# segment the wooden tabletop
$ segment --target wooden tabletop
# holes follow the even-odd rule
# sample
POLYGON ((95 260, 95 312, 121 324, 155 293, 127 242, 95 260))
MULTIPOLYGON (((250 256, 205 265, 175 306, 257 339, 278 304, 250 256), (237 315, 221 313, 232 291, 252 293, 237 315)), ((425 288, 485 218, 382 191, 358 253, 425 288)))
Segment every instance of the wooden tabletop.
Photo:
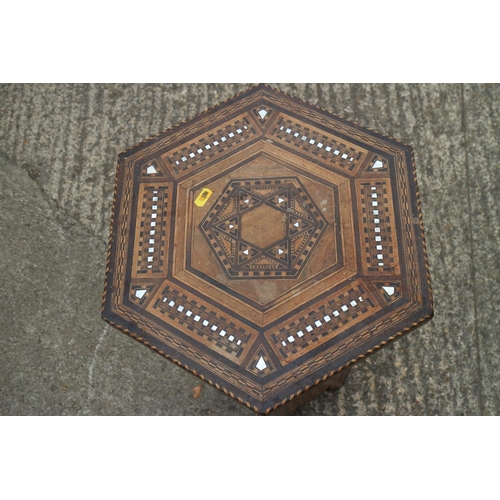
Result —
POLYGON ((432 297, 412 148, 262 84, 120 154, 118 162, 107 269, 102 318, 256 411, 268 414, 433 316, 432 297))

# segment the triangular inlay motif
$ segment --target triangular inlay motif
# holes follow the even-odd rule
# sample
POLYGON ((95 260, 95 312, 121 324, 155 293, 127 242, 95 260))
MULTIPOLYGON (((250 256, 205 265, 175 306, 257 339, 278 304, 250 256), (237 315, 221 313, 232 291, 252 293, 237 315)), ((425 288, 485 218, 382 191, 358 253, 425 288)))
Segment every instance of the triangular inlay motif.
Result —
POLYGON ((253 109, 253 112, 257 122, 262 128, 268 127, 267 126, 270 120, 270 117, 274 114, 272 109, 266 105, 260 105, 253 109))
POLYGON ((387 172, 388 170, 388 160, 382 157, 376 156, 374 157, 373 157, 371 161, 370 160, 365 170, 367 172, 387 172))
POLYGON ((238 264, 241 264, 254 257, 259 253, 259 251, 243 242, 240 242, 238 246, 238 264))
POLYGON ((375 282, 375 286, 376 285, 380 293, 386 302, 390 303, 396 300, 401 297, 401 282, 397 281, 392 282, 375 282))
POLYGON ((282 266, 288 266, 290 259, 290 252, 288 240, 286 240, 281 242, 266 252, 269 255, 281 263, 282 266))
POLYGON ((158 284, 154 283, 155 284, 147 283, 142 283, 135 285, 135 284, 130 287, 130 298, 134 303, 139 304, 144 304, 149 298, 152 292, 157 288, 158 284))
POLYGON ((288 190, 284 189, 286 190, 282 190, 277 194, 273 196, 268 199, 269 203, 279 208, 284 210, 288 209, 289 205, 288 201, 289 197, 288 194, 288 190))
POLYGON ((252 208, 259 203, 261 203, 261 200, 250 193, 245 191, 241 191, 239 197, 238 204, 240 213, 252 208))
POLYGON ((246 369, 255 375, 263 377, 268 375, 276 370, 275 365, 263 344, 261 344, 256 351, 246 369))

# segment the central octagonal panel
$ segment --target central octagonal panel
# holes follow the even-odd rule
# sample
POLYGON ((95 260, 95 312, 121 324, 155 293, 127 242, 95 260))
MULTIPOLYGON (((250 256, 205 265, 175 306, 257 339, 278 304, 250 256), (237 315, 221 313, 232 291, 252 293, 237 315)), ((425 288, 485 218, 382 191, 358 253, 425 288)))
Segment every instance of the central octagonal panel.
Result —
POLYGON ((295 177, 278 177, 259 180, 235 179, 227 185, 199 226, 213 254, 217 259, 229 278, 236 279, 273 278, 290 279, 298 276, 328 226, 328 222, 310 196, 302 183, 295 177))
MULTIPOLYGON (((243 239, 262 249, 274 246, 280 240, 286 237, 287 216, 274 208, 267 204, 262 204, 257 208, 247 213, 243 214, 241 222, 241 235, 243 239)), ((282 250, 279 254, 283 253, 282 250)))

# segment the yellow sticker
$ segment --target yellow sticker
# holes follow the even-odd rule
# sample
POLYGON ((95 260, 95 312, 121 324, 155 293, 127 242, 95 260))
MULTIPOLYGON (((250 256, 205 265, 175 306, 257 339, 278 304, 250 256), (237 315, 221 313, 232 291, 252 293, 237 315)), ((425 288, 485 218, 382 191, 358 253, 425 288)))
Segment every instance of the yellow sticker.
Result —
POLYGON ((195 204, 199 207, 203 207, 205 205, 212 193, 212 191, 211 190, 207 188, 203 188, 202 190, 195 200, 195 204))

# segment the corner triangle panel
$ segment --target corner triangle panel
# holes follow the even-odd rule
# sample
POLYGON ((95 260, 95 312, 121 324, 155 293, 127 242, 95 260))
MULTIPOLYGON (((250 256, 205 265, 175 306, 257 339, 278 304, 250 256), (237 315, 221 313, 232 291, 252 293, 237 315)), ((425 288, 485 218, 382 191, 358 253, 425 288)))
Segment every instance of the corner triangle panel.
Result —
POLYGON ((383 157, 378 155, 374 155, 368 163, 367 167, 365 168, 365 172, 382 172, 387 173, 389 169, 389 163, 387 159, 383 157))
POLYGON ((379 292, 384 299, 387 303, 391 303, 395 301, 400 298, 402 294, 401 285, 401 281, 392 281, 390 282, 374 282, 379 292))
POLYGON ((264 346, 261 343, 256 351, 246 369, 255 375, 259 377, 264 377, 276 371, 276 367, 264 346))
POLYGON ((292 259, 295 259, 302 251, 308 242, 312 238, 313 230, 314 229, 310 229, 296 235, 298 236, 291 239, 291 244, 292 248, 291 249, 292 259))
POLYGON ((252 258, 256 256, 259 252, 258 250, 243 242, 239 242, 238 247, 238 264, 241 264, 252 258))
POLYGON ((303 231, 313 229, 313 224, 309 221, 298 217, 294 215, 289 215, 289 233, 291 237, 303 231))
POLYGON ((263 201, 250 193, 242 190, 240 192, 238 203, 238 209, 240 213, 245 211, 254 206, 260 203, 263 201))
POLYGON ((274 269, 283 265, 272 258, 263 255, 258 257, 249 264, 242 267, 245 268, 255 268, 270 269, 274 269))
POLYGON ((270 185, 262 184, 264 185, 252 186, 251 186, 246 189, 257 196, 261 197, 264 199, 269 197, 273 194, 282 189, 282 185, 270 185))
POLYGON ((251 111, 254 116, 256 121, 263 129, 267 128, 271 120, 269 119, 274 115, 274 111, 269 105, 263 104, 256 107, 251 111))
POLYGON ((147 303, 149 298, 152 296, 159 285, 159 283, 135 283, 130 286, 129 297, 132 302, 141 306, 143 306, 147 303))
POLYGON ((291 262, 291 254, 289 246, 288 240, 284 240, 266 252, 266 254, 272 257, 283 265, 288 266, 291 262))
POLYGON ((218 212, 217 214, 216 221, 221 221, 229 217, 237 215, 237 204, 236 195, 237 194, 233 193, 218 212))
POLYGON ((231 260, 234 263, 236 252, 236 241, 225 234, 221 232, 214 231, 218 243, 221 249, 225 254, 227 258, 231 260))
POLYGON ((309 219, 313 219, 310 212, 303 203, 301 196, 297 193, 295 189, 292 189, 291 196, 291 200, 290 207, 292 211, 304 218, 309 219))
POLYGON ((281 191, 277 194, 271 197, 269 197, 268 202, 272 204, 274 206, 281 209, 286 210, 289 208, 289 198, 288 189, 284 188, 286 189, 279 190, 281 191))
POLYGON ((223 223, 217 224, 216 229, 223 232, 227 233, 233 237, 238 238, 239 234, 239 217, 232 217, 234 218, 226 219, 223 223))
POLYGON ((161 166, 156 161, 152 161, 146 163, 141 166, 140 171, 141 180, 142 179, 146 181, 150 179, 152 180, 160 177, 162 178, 167 176, 166 175, 161 166))

